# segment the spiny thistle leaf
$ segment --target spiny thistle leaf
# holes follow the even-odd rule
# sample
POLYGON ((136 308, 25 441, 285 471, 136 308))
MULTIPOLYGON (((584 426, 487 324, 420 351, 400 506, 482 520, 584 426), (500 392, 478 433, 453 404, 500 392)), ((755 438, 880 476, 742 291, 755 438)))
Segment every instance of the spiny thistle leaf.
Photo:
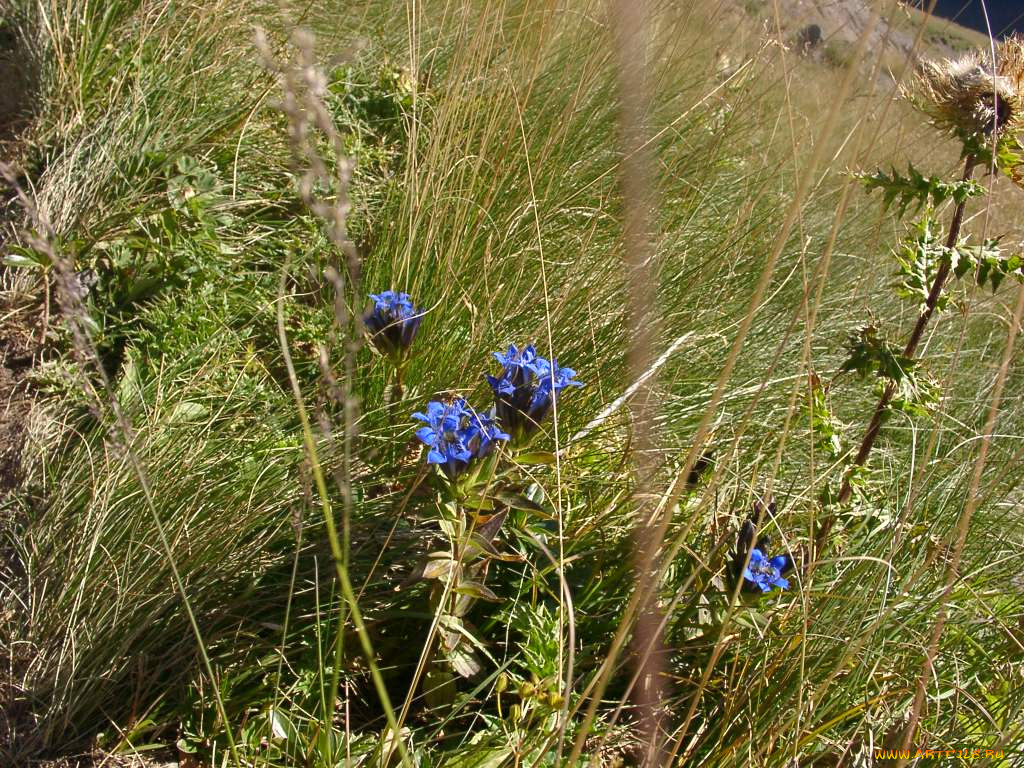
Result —
POLYGON ((996 154, 996 166, 1019 186, 1024 187, 1024 146, 1019 135, 1014 135, 1000 142, 996 154))
POLYGON ((1024 282, 1024 257, 1020 254, 1015 254, 1003 257, 994 240, 988 240, 983 245, 960 249, 961 253, 966 251, 973 265, 977 267, 976 279, 979 286, 984 287, 987 281, 994 293, 1005 278, 1010 277, 1019 282, 1024 282))
POLYGON ((904 215, 909 208, 915 212, 926 206, 933 209, 949 199, 959 204, 970 198, 982 196, 986 193, 985 187, 973 180, 945 181, 936 176, 925 176, 908 163, 907 175, 903 176, 894 168, 889 175, 880 169, 873 173, 859 173, 855 176, 869 192, 880 188, 883 192, 883 203, 886 210, 895 203, 899 216, 904 215))
POLYGON ((910 375, 916 362, 902 353, 897 347, 882 336, 875 325, 869 325, 861 328, 850 336, 848 343, 850 353, 848 358, 840 368, 841 372, 854 372, 863 378, 873 375, 894 381, 898 381, 910 375))
MULTIPOLYGON (((902 298, 919 300, 922 307, 926 304, 937 270, 944 259, 953 257, 952 251, 943 244, 935 222, 930 216, 926 216, 912 227, 912 236, 904 241, 894 255, 898 263, 896 290, 898 295, 902 298)), ((948 297, 941 294, 936 304, 936 310, 942 311, 948 303, 948 297)), ((958 258, 953 258, 952 268, 956 272, 961 263, 958 258)))
MULTIPOLYGON (((946 262, 955 276, 960 279, 972 271, 976 271, 978 285, 983 286, 988 282, 994 292, 1006 277, 1012 277, 1019 281, 1024 281, 1024 257, 1018 254, 1002 257, 998 238, 988 239, 979 245, 970 245, 965 237, 951 248, 941 242, 936 223, 929 215, 913 226, 913 235, 905 241, 894 254, 898 264, 896 289, 901 298, 917 299, 924 308, 939 267, 946 262)), ((949 297, 944 294, 937 298, 935 309, 941 311, 948 305, 949 297)))
POLYGON ((913 415, 926 416, 939 402, 941 391, 936 381, 918 371, 918 361, 907 356, 895 345, 884 338, 872 324, 851 335, 849 342, 850 356, 840 369, 845 372, 856 372, 862 379, 873 375, 878 379, 877 388, 881 390, 890 383, 895 387, 890 402, 890 411, 897 410, 913 415))
POLYGON ((929 415, 939 403, 941 398, 941 387, 932 377, 916 372, 904 377, 897 382, 896 390, 890 401, 890 409, 903 412, 911 416, 923 417, 929 415))

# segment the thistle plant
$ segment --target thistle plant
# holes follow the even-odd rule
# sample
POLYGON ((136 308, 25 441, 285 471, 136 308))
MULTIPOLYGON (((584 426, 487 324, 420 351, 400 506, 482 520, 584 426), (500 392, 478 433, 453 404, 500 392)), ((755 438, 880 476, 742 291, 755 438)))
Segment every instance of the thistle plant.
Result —
MULTIPOLYGON (((925 61, 920 67, 910 87, 904 90, 904 95, 929 118, 936 128, 960 140, 966 155, 987 163, 1015 144, 1024 122, 1024 41, 1016 37, 1009 37, 997 48, 994 61, 986 54, 972 51, 955 60, 925 61)), ((1001 165, 1003 170, 1011 172, 1017 164, 1004 154, 1001 165)))
MULTIPOLYGON (((899 265, 897 289, 902 297, 920 299, 919 317, 902 348, 890 343, 872 326, 851 342, 851 356, 842 369, 876 377, 881 386, 879 398, 858 449, 848 467, 837 497, 826 499, 841 506, 849 502, 885 420, 894 404, 910 406, 908 410, 921 410, 937 402, 937 388, 922 376, 916 350, 934 313, 944 309, 949 301, 944 291, 951 276, 962 277, 973 271, 979 285, 990 284, 994 291, 1007 276, 1022 280, 1020 255, 1003 256, 997 238, 973 245, 961 232, 968 200, 986 194, 986 189, 972 179, 978 165, 1003 172, 1020 184, 1024 158, 1020 138, 1024 125, 1024 41, 1012 36, 998 47, 994 61, 974 52, 953 61, 925 61, 903 95, 925 115, 937 130, 960 141, 964 164, 960 179, 950 181, 922 174, 911 166, 906 176, 894 171, 860 175, 867 190, 882 189, 885 207, 895 204, 900 215, 910 209, 922 213, 906 242, 895 252, 899 265), (936 209, 947 200, 955 204, 945 239, 937 235, 936 209)), ((819 552, 826 546, 837 515, 831 510, 816 533, 816 547, 819 552)))

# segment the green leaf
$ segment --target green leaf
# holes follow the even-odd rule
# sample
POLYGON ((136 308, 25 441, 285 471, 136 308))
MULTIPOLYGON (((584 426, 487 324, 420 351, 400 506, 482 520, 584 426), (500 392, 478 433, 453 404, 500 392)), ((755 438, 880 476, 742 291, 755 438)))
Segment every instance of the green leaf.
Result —
POLYGON ((899 381, 897 387, 890 404, 890 409, 904 412, 911 416, 922 417, 928 416, 940 402, 941 396, 941 388, 931 377, 915 374, 899 381))
POLYGON ((513 455, 516 462, 523 464, 554 465, 557 461, 556 453, 545 451, 529 451, 513 455))
POLYGON ((970 198, 984 195, 987 189, 975 180, 958 180, 950 182, 935 176, 925 176, 908 163, 907 175, 903 176, 894 169, 888 174, 881 170, 871 174, 861 172, 854 175, 869 192, 878 189, 882 190, 884 207, 888 208, 895 203, 899 216, 904 215, 909 210, 919 210, 923 207, 935 208, 950 199, 959 204, 970 198))
POLYGON ((462 538, 465 531, 465 519, 461 516, 454 518, 441 518, 438 522, 440 528, 445 533, 449 540, 456 541, 462 538))
POLYGON ((205 420, 208 415, 208 409, 204 404, 191 401, 181 401, 174 405, 169 418, 170 422, 192 422, 205 420))
POLYGON ((430 558, 423 566, 422 578, 428 580, 434 579, 439 580, 447 579, 457 565, 450 557, 447 553, 436 553, 440 556, 430 558))
POLYGON ((969 246, 961 242, 954 250, 968 263, 969 268, 976 267, 976 282, 982 288, 988 283, 994 292, 1006 278, 1010 277, 1019 282, 1024 282, 1024 273, 1022 273, 1022 258, 1020 254, 1013 254, 1009 256, 1003 256, 996 239, 990 239, 977 246, 969 246))
POLYGON ((18 246, 9 246, 8 251, 3 260, 6 265, 18 268, 28 268, 45 269, 51 265, 51 259, 47 254, 31 249, 18 246))
MULTIPOLYGON (((953 251, 945 246, 938 232, 938 224, 929 216, 925 216, 912 227, 912 235, 901 244, 894 254, 899 266, 896 286, 897 294, 904 298, 917 300, 923 309, 930 294, 930 290, 940 266, 948 258, 951 268, 958 275, 971 268, 971 263, 964 260, 964 254, 953 251)), ((942 295, 936 305, 937 310, 942 310, 945 306, 947 299, 942 295)))
POLYGON ((455 683, 455 678, 452 672, 433 662, 424 675, 423 691, 426 703, 430 708, 450 707, 455 701, 457 690, 455 683))
POLYGON ((485 537, 478 533, 474 532, 466 546, 464 555, 466 559, 472 559, 478 557, 506 562, 521 562, 525 559, 520 555, 512 553, 502 553, 489 541, 485 537))
POLYGON ((530 512, 552 519, 553 515, 541 505, 524 495, 504 490, 497 490, 492 493, 492 498, 511 508, 530 512))
POLYGON ((820 379, 816 374, 812 373, 809 378, 811 393, 810 403, 807 407, 816 446, 833 458, 838 458, 842 453, 842 444, 841 440, 842 428, 833 415, 829 406, 827 392, 820 379))
POLYGON ((888 382, 895 384, 895 392, 890 405, 891 410, 899 410, 918 416, 928 414, 939 401, 940 393, 938 385, 918 371, 918 362, 904 355, 900 349, 882 337, 874 326, 866 326, 849 338, 850 354, 841 371, 855 372, 863 378, 874 376, 879 380, 877 389, 882 390, 888 382))
POLYGON ((269 716, 271 727, 271 731, 274 738, 280 739, 286 741, 295 740, 297 732, 294 725, 288 717, 278 709, 275 708, 270 710, 269 716))
POLYGON ((31 259, 21 255, 12 253, 5 256, 3 262, 9 266, 19 268, 38 268, 41 266, 38 263, 31 259))
POLYGON ((477 746, 465 753, 458 755, 451 759, 446 758, 445 765, 449 768, 499 768, 509 763, 514 751, 513 746, 494 747, 487 749, 477 746))
POLYGON ((477 511, 491 511, 495 509, 495 505, 493 499, 487 496, 476 494, 472 494, 467 496, 464 500, 465 507, 470 510, 477 511))
POLYGON ((843 372, 854 372, 863 378, 873 375, 892 380, 898 380, 907 376, 914 369, 915 361, 903 355, 899 348, 881 336, 875 325, 863 326, 848 339, 849 357, 839 369, 843 372))
POLYGON ((492 602, 501 602, 501 598, 496 595, 490 588, 481 583, 469 581, 464 581, 455 588, 456 593, 465 595, 481 599, 492 602))
POLYGON ((469 648, 466 643, 460 643, 445 654, 453 669, 457 674, 464 678, 470 678, 476 675, 482 671, 483 667, 482 663, 474 651, 469 648))

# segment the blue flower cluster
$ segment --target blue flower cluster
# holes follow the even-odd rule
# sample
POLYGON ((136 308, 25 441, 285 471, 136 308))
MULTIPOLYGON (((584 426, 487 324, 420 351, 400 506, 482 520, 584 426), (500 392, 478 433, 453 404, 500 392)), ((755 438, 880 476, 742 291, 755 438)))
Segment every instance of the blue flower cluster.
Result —
POLYGON ((408 351, 416 335, 424 313, 412 304, 409 294, 388 290, 378 294, 370 294, 370 299, 374 302, 374 306, 363 318, 372 344, 383 354, 399 361, 408 351))
POLYGON ((478 413, 461 397, 446 403, 433 401, 428 404, 426 413, 414 413, 412 417, 427 424, 416 431, 417 438, 428 447, 427 462, 438 465, 449 479, 454 479, 467 470, 473 461, 490 455, 497 440, 520 442, 532 435, 553 406, 558 395, 566 387, 583 385, 575 377, 575 370, 560 367, 537 355, 532 344, 520 351, 512 344, 505 355, 499 352, 493 355, 502 366, 500 376, 486 376, 495 396, 495 406, 490 413, 478 413))
POLYGON ((767 554, 770 543, 767 536, 761 536, 754 547, 754 537, 763 517, 774 518, 776 510, 775 502, 770 502, 766 505, 756 502, 752 512, 741 528, 733 561, 733 575, 737 580, 742 579, 741 587, 744 591, 762 594, 770 592, 774 589, 787 590, 791 584, 783 576, 795 567, 792 559, 787 553, 771 557, 767 554))
MULTIPOLYGON (((428 448, 427 462, 438 465, 450 481, 464 473, 474 461, 489 456, 498 440, 521 442, 533 435, 542 421, 552 409, 560 392, 565 388, 583 386, 575 377, 575 371, 539 356, 531 343, 521 350, 511 344, 506 353, 493 353, 503 368, 498 376, 486 375, 495 396, 495 407, 488 413, 478 412, 462 398, 429 402, 425 412, 414 413, 412 417, 426 424, 417 430, 416 437, 428 448)), ((396 366, 396 391, 400 393, 402 369, 424 314, 413 304, 409 294, 388 290, 370 296, 374 307, 362 317, 371 343, 396 366)))
POLYGON ((499 429, 490 415, 477 413, 463 398, 457 398, 447 403, 433 401, 427 404, 426 413, 414 413, 413 418, 426 423, 416 431, 417 438, 428 447, 427 460, 429 464, 437 464, 449 479, 454 479, 468 468, 471 462, 489 455, 499 440, 509 440, 509 435, 499 429))
POLYGON ((749 562, 742 575, 745 581, 760 589, 762 593, 770 592, 775 587, 784 590, 789 588, 789 581, 782 577, 782 571, 788 568, 790 564, 789 555, 779 555, 769 558, 758 548, 754 548, 750 554, 749 562))
POLYGON ((533 345, 528 345, 521 351, 514 345, 510 345, 506 353, 494 352, 494 358, 503 366, 499 376, 486 375, 495 396, 496 414, 501 423, 513 436, 514 440, 518 442, 531 436, 551 409, 559 393, 568 386, 582 386, 581 382, 574 380, 575 370, 568 368, 560 368, 554 360, 550 361, 538 355, 533 345))

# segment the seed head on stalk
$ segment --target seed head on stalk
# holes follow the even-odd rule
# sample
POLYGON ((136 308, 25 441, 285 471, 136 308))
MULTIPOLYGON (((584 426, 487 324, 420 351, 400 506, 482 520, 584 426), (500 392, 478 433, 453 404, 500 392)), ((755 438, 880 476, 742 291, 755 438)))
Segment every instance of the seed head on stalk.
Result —
POLYGON ((1024 39, 1011 35, 996 48, 994 67, 991 56, 974 51, 953 60, 927 60, 920 65, 912 81, 903 91, 905 96, 928 117, 937 128, 960 139, 964 146, 964 155, 973 155, 983 161, 995 156, 999 167, 1020 183, 1022 175, 1021 138, 1024 133, 1024 39))

